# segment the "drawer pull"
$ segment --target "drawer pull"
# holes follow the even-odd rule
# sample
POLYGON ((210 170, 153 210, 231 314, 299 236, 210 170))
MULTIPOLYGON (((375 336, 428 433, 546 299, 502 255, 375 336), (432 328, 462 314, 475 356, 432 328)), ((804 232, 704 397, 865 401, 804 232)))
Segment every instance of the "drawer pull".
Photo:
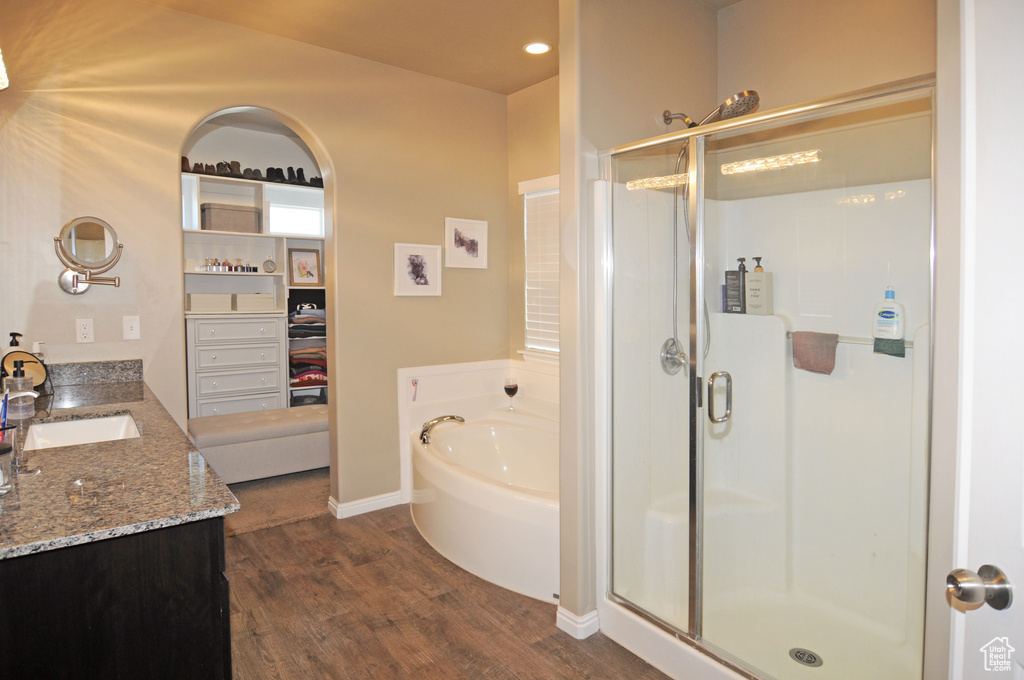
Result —
POLYGON ((217 355, 212 355, 211 358, 211 360, 215 360, 217 359, 217 355))
POLYGON ((211 329, 210 332, 211 335, 215 335, 216 333, 216 329, 211 329))
POLYGON ((219 413, 219 408, 214 408, 213 411, 214 414, 219 413))
POLYGON ((261 382, 264 383, 266 383, 266 378, 261 378, 261 382))
MULTIPOLYGON (((261 359, 265 358, 265 353, 261 353, 260 356, 261 359)), ((214 358, 216 358, 215 356, 214 358)))
POLYGON ((260 329, 260 333, 262 334, 265 333, 265 329, 261 327, 260 329))
POLYGON ((269 408, 268 407, 266 403, 263 403, 262 406, 262 408, 267 409, 265 408, 269 408))
POLYGON ((219 384, 215 381, 212 383, 213 387, 215 387, 219 384))

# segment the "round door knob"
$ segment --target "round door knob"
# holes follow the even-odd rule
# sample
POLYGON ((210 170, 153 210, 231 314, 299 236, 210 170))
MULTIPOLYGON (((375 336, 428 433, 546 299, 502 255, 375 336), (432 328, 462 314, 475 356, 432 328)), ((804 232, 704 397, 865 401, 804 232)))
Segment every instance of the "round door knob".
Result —
POLYGON ((947 591, 951 597, 966 604, 977 604, 986 603, 999 611, 1008 608, 1012 602, 1012 588, 1005 575, 999 568, 991 565, 984 565, 976 572, 963 569, 954 569, 947 577, 947 591))

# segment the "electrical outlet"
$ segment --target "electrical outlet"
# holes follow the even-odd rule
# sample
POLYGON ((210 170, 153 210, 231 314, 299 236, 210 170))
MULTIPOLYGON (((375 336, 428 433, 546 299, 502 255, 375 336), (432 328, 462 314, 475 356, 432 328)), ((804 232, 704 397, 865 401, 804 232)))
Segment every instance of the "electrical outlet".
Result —
POLYGON ((75 327, 76 343, 90 343, 94 342, 94 330, 93 319, 75 319, 75 327))
POLYGON ((140 316, 123 316, 123 336, 124 340, 138 340, 141 338, 140 327, 140 316))

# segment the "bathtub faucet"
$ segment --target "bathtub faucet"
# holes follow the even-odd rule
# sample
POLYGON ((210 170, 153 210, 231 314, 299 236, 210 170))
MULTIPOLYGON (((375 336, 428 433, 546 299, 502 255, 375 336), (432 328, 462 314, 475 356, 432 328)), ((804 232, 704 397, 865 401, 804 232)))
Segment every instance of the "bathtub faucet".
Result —
POLYGON ((425 445, 429 443, 431 430, 437 425, 443 422, 450 421, 455 421, 463 424, 465 421, 463 417, 455 415, 445 415, 433 419, 425 423, 422 428, 420 434, 420 441, 425 445))

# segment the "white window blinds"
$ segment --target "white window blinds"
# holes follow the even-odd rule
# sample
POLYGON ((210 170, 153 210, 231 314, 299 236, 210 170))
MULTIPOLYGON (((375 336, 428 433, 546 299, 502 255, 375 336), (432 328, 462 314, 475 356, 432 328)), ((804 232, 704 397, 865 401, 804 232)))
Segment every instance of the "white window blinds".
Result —
POLYGON ((559 202, 558 177, 520 183, 520 193, 524 193, 525 231, 525 259, 526 333, 525 344, 528 348, 552 351, 559 351, 559 202))

